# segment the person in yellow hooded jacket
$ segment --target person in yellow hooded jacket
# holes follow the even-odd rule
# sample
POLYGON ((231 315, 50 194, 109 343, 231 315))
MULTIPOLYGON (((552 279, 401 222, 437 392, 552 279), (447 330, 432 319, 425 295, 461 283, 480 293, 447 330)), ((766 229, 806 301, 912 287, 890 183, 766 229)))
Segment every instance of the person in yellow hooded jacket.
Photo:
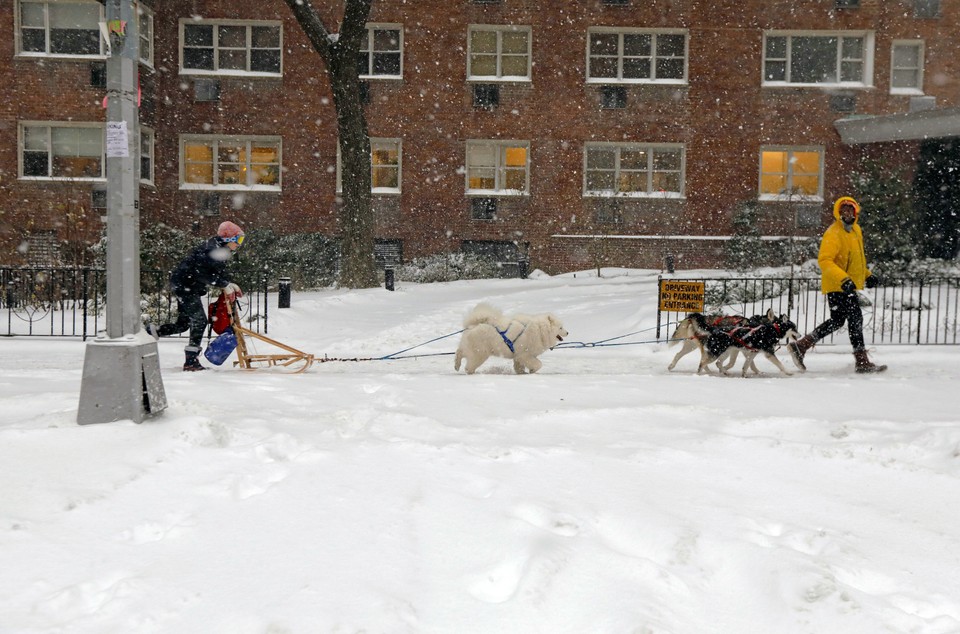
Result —
POLYGON ((846 322, 858 373, 871 373, 886 370, 887 366, 874 364, 869 359, 864 343, 863 330, 863 317, 856 290, 878 286, 880 280, 868 270, 862 231, 857 221, 860 213, 860 205, 853 197, 845 196, 837 199, 833 207, 834 222, 823 233, 818 256, 818 264, 821 270, 821 292, 826 295, 831 317, 815 328, 812 333, 787 346, 798 368, 805 371, 804 355, 820 340, 839 329, 846 322))

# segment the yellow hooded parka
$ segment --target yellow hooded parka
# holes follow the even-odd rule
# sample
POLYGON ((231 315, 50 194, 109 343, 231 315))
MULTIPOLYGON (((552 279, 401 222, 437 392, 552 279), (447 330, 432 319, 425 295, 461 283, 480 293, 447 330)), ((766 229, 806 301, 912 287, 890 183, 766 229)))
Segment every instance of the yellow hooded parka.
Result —
POLYGON ((835 201, 833 208, 834 223, 823 233, 818 256, 818 264, 821 270, 821 293, 839 292, 843 281, 848 278, 852 280, 858 289, 864 289, 866 278, 871 275, 867 267, 862 232, 857 220, 860 212, 860 204, 853 197, 844 196, 835 201), (846 231, 840 216, 840 208, 845 203, 851 203, 855 210, 855 219, 850 232, 846 231))

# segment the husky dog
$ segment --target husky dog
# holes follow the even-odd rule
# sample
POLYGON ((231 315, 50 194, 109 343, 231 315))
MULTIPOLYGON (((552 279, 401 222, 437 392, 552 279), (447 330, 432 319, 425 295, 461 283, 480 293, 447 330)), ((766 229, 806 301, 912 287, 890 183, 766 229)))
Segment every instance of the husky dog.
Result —
MULTIPOLYGON (((702 359, 703 353, 703 342, 709 333, 698 334, 698 327, 693 315, 700 315, 696 313, 680 321, 671 338, 669 346, 673 346, 680 341, 684 342, 682 348, 675 356, 668 367, 668 371, 672 371, 682 357, 696 350, 700 350, 702 359)), ((703 316, 707 328, 717 328, 726 330, 740 326, 750 322, 749 318, 737 315, 708 314, 703 316)), ((735 363, 738 351, 733 349, 727 359, 727 363, 723 366, 718 360, 718 370, 723 371, 729 369, 735 363)))
POLYGON ((454 367, 458 372, 462 361, 466 361, 465 371, 471 374, 491 356, 495 356, 512 359, 515 373, 536 372, 542 367, 542 362, 536 357, 555 346, 569 334, 559 320, 551 314, 505 316, 497 309, 485 303, 481 303, 471 310, 464 320, 464 329, 456 353, 454 367))
MULTIPOLYGON (((754 323, 747 323, 726 331, 712 327, 703 315, 695 313, 688 317, 693 323, 698 337, 702 342, 703 352, 698 372, 709 371, 708 366, 713 363, 722 361, 735 350, 743 352, 745 359, 740 376, 746 376, 748 370, 760 374, 754 362, 755 357, 762 352, 784 375, 792 375, 775 355, 775 347, 784 338, 794 340, 798 338, 795 324, 784 315, 777 315, 770 309, 764 318, 754 323)), ((721 367, 721 372, 726 373, 726 369, 721 367)))

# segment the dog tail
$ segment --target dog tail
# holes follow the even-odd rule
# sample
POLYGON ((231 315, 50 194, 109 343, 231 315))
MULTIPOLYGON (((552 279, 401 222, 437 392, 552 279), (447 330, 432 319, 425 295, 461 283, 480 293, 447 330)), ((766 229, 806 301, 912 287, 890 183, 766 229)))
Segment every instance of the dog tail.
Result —
POLYGON ((468 328, 482 324, 487 324, 494 325, 503 318, 503 312, 487 303, 483 302, 472 309, 465 318, 463 324, 464 328, 468 328))

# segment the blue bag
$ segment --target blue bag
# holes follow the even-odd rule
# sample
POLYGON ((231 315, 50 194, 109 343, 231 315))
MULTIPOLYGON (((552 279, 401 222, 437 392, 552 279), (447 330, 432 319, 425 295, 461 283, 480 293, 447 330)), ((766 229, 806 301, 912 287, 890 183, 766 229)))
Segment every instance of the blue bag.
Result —
POLYGON ((218 366, 224 363, 237 347, 237 339, 231 327, 227 329, 210 343, 204 352, 204 355, 208 361, 218 366))

